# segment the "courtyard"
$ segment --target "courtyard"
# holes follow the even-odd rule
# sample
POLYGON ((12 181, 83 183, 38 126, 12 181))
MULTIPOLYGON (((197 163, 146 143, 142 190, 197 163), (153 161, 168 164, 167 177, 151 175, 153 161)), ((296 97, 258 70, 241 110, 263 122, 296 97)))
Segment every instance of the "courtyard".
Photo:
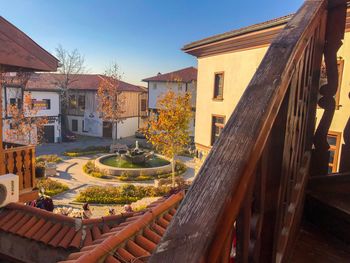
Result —
MULTIPOLYGON (((97 178, 89 175, 83 171, 83 167, 87 162, 92 161, 104 154, 102 153, 77 157, 70 157, 64 156, 64 153, 76 149, 80 149, 93 146, 108 146, 112 144, 112 139, 84 136, 79 136, 75 142, 55 143, 47 143, 36 146, 37 157, 44 155, 56 155, 63 160, 57 164, 57 175, 47 177, 68 186, 69 190, 63 192, 52 197, 55 207, 61 207, 77 209, 81 209, 83 204, 75 200, 78 194, 85 189, 92 186, 99 186, 103 187, 112 186, 119 186, 131 184, 137 186, 154 186, 154 181, 150 180, 139 182, 122 182, 118 180, 97 178)), ((105 216, 111 207, 118 213, 124 212, 123 205, 117 204, 89 204, 93 213, 93 217, 105 216)), ((186 181, 190 182, 194 179, 195 167, 193 158, 182 156, 176 158, 184 163, 188 169, 180 176, 186 181)), ((139 139, 133 136, 117 140, 117 144, 132 145, 137 141, 144 145, 147 142, 143 139, 139 139)), ((133 208, 144 207, 158 198, 155 197, 147 197, 132 204, 133 208)))

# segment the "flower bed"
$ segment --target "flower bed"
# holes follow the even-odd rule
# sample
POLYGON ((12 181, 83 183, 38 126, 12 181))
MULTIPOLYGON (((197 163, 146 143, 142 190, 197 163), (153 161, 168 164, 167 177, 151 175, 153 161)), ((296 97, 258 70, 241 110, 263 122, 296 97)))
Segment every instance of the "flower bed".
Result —
POLYGON ((45 163, 59 163, 63 161, 58 155, 41 155, 36 158, 35 171, 36 177, 39 178, 44 176, 45 174, 45 163))
POLYGON ((141 186, 136 186, 129 184, 128 185, 118 186, 91 186, 81 191, 77 197, 76 196, 76 201, 81 202, 93 203, 106 204, 129 204, 145 197, 152 197, 163 196, 171 190, 170 187, 165 187, 141 186))
POLYGON ((90 147, 82 148, 78 148, 72 149, 68 151, 63 153, 63 155, 70 157, 75 157, 91 155, 99 153, 108 153, 110 149, 110 147, 108 146, 88 146, 90 147))
POLYGON ((37 186, 39 189, 44 188, 45 192, 46 195, 53 196, 63 192, 69 190, 69 187, 66 185, 57 181, 47 178, 48 179, 44 179, 38 180, 37 186))

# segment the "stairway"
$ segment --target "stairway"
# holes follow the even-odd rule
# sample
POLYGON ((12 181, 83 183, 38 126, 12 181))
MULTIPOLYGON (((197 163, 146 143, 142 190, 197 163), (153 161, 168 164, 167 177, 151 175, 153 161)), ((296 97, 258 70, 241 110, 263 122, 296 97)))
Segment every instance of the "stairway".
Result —
POLYGON ((291 262, 299 263, 308 262, 330 262, 341 263, 350 262, 350 174, 333 174, 329 176, 323 176, 311 177, 309 180, 304 209, 304 218, 294 250, 292 254, 291 262))

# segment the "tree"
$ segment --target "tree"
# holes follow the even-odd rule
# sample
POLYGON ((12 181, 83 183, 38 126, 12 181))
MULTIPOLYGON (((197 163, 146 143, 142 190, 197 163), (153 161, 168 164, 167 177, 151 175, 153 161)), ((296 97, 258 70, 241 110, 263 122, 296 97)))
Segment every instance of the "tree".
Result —
POLYGON ((39 143, 42 139, 44 125, 48 123, 47 118, 45 117, 35 117, 40 109, 37 105, 33 104, 31 93, 26 93, 23 97, 23 104, 12 104, 8 105, 7 110, 7 116, 10 118, 5 120, 6 123, 9 128, 4 132, 10 141, 21 142, 30 144, 35 144, 39 143))
POLYGON ((178 94, 171 90, 159 97, 157 101, 158 115, 150 118, 146 134, 147 140, 161 153, 171 159, 172 167, 172 186, 175 187, 175 156, 180 153, 190 141, 190 136, 189 125, 192 114, 191 107, 191 97, 190 93, 178 94))
POLYGON ((117 134, 117 123, 122 122, 125 118, 122 117, 125 112, 125 97, 119 89, 122 76, 119 70, 119 66, 115 63, 107 69, 104 76, 103 76, 97 91, 98 105, 97 111, 99 112, 103 120, 112 123, 112 132, 113 146, 116 140, 117 134))
POLYGON ((56 55, 60 62, 60 66, 58 69, 58 73, 56 77, 56 83, 60 90, 60 98, 62 119, 61 126, 62 124, 62 129, 66 130, 68 121, 67 119, 69 96, 69 89, 73 83, 77 81, 79 76, 78 75, 86 72, 85 64, 85 60, 84 56, 80 54, 78 50, 76 49, 69 51, 65 49, 60 45, 56 49, 56 55))

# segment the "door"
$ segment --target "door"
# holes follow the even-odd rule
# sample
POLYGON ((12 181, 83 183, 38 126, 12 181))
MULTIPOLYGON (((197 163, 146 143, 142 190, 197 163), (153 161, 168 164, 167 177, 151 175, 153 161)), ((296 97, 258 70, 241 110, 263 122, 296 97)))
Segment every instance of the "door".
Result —
POLYGON ((53 143, 55 142, 54 131, 54 125, 48 125, 44 126, 44 131, 43 138, 44 142, 49 143, 53 143))
POLYGON ((112 138, 112 123, 110 122, 103 122, 103 137, 108 138, 112 138))

